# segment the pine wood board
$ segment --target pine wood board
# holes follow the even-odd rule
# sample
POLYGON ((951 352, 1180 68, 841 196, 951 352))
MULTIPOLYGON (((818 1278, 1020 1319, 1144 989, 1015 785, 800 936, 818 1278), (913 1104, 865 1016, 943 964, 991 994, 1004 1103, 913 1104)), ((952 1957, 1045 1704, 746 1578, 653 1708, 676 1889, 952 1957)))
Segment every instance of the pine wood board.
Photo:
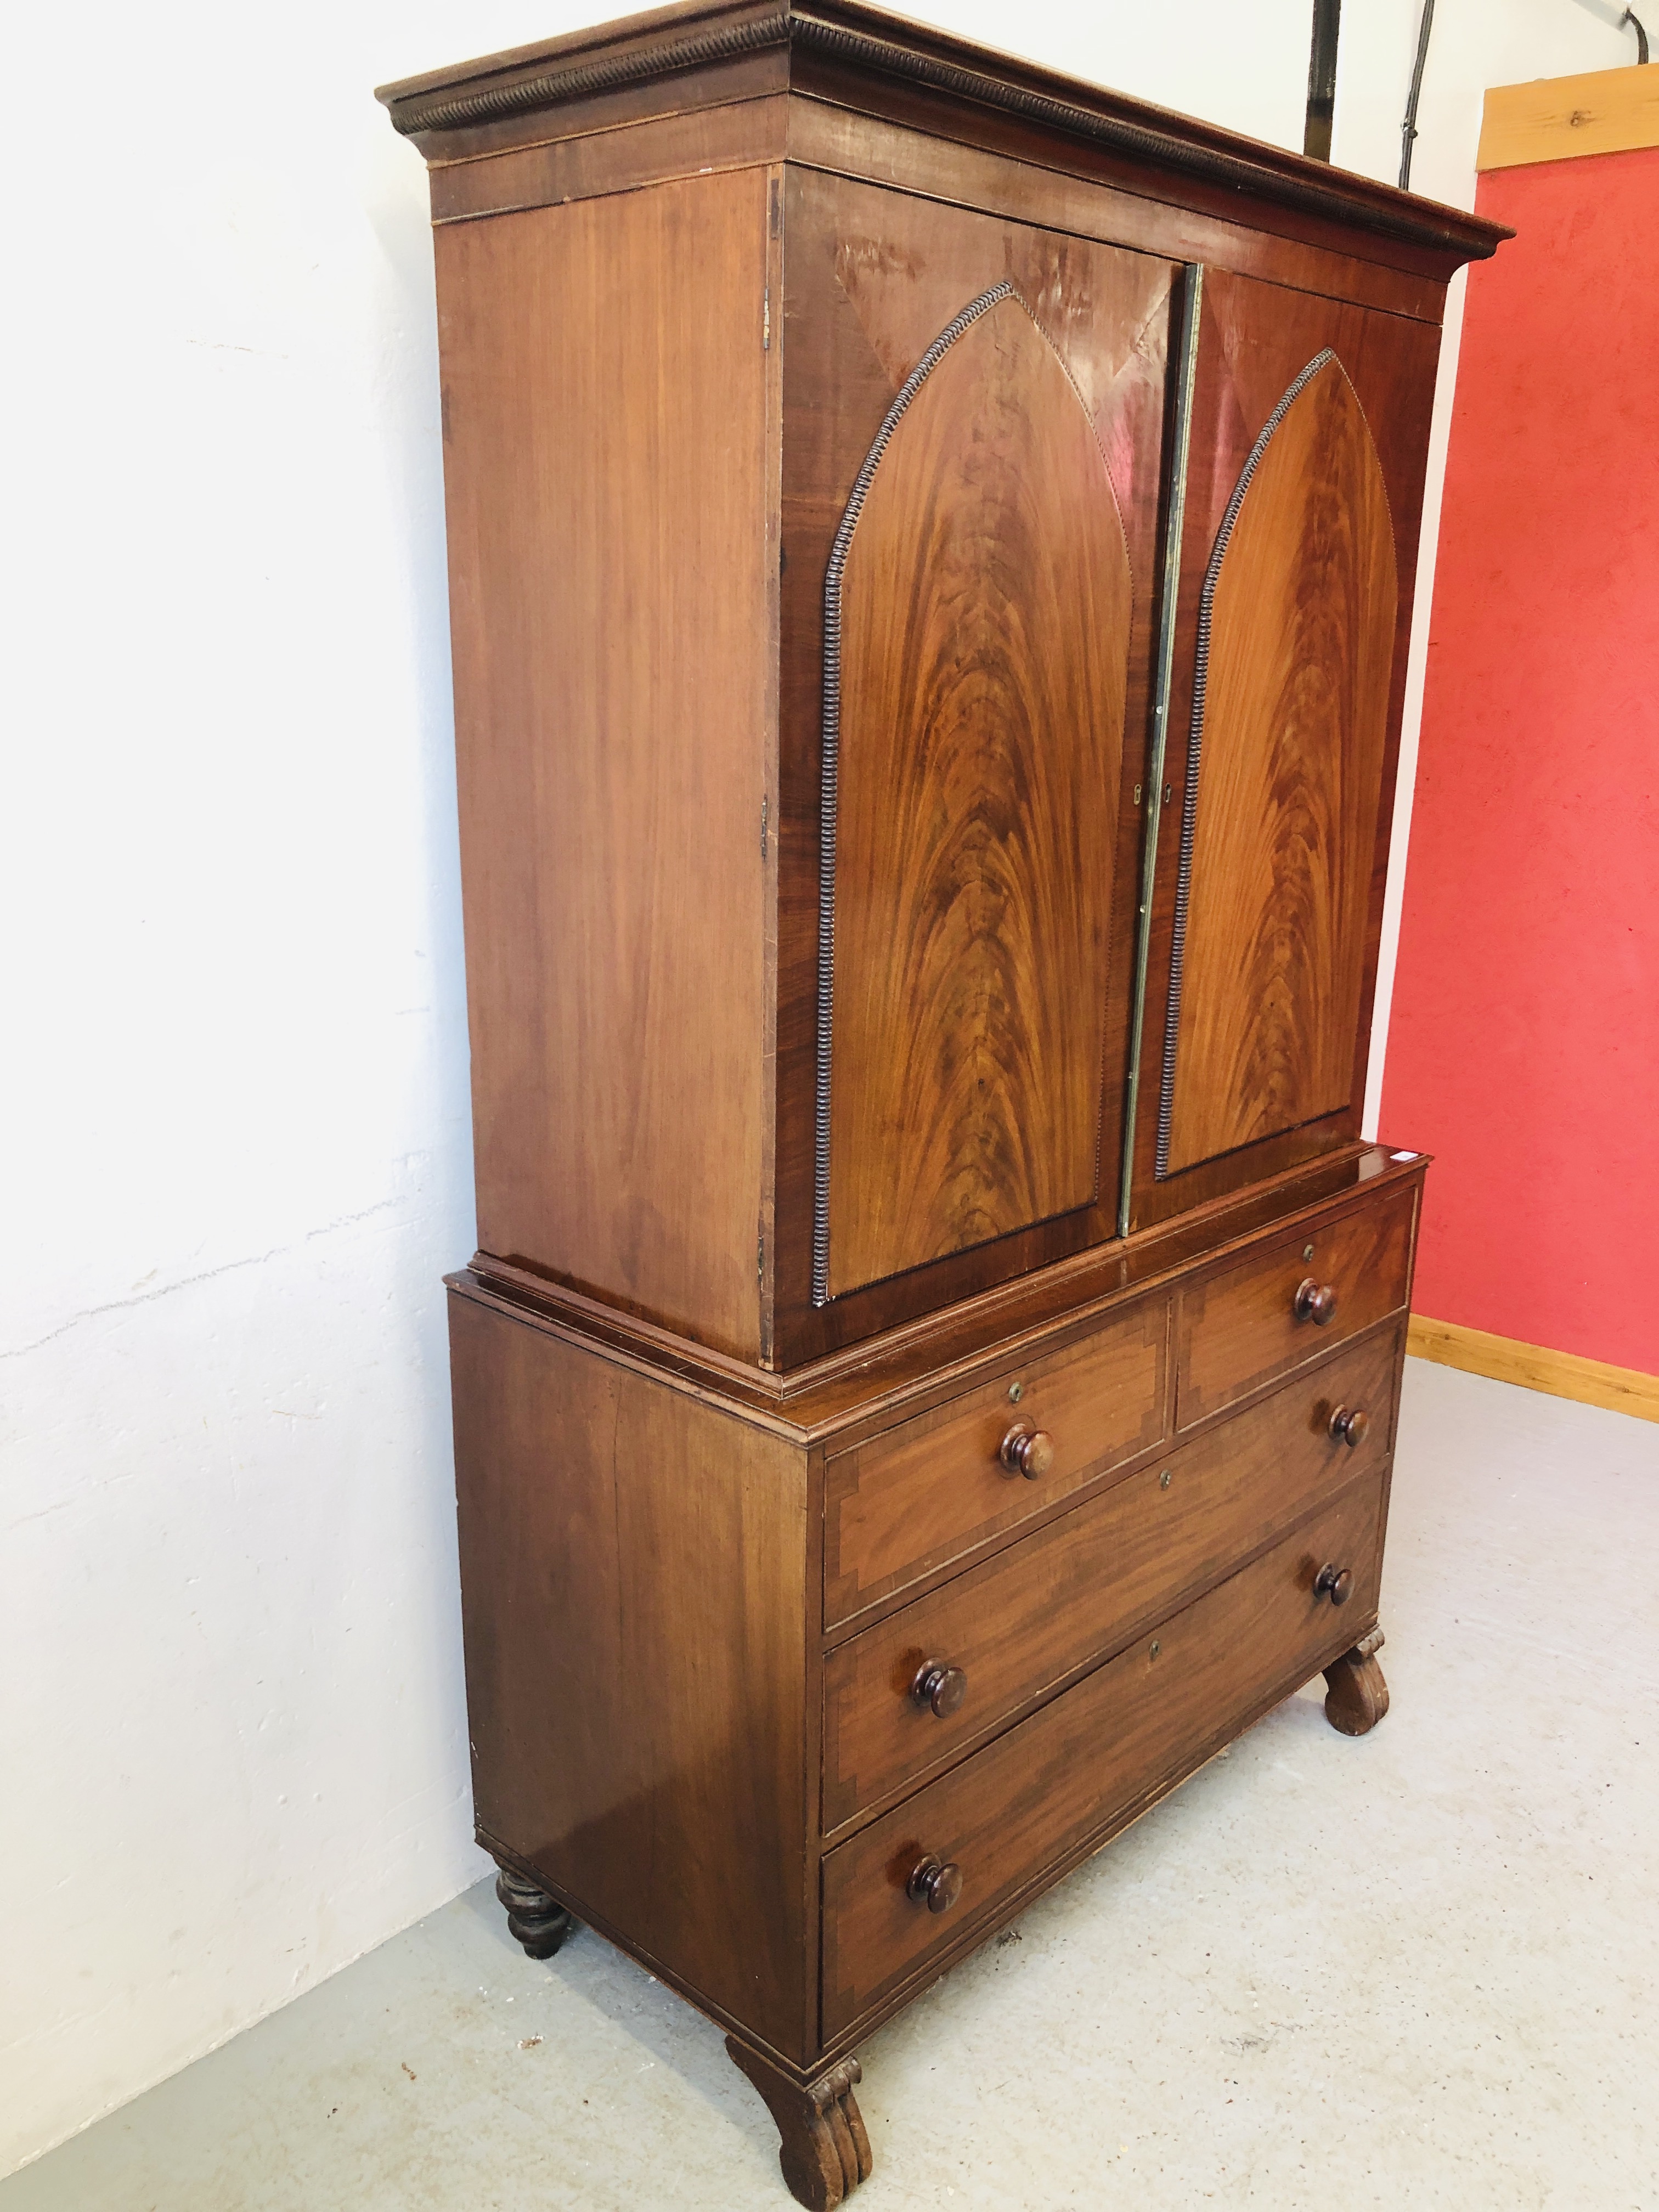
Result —
POLYGON ((1487 88, 1476 167, 1480 172, 1540 162, 1659 146, 1659 66, 1650 64, 1487 88))
POLYGON ((1628 1413, 1643 1419, 1659 1422, 1659 1376, 1522 1342, 1464 1326, 1413 1315, 1410 1321, 1407 1349, 1413 1356, 1539 1391, 1628 1413))

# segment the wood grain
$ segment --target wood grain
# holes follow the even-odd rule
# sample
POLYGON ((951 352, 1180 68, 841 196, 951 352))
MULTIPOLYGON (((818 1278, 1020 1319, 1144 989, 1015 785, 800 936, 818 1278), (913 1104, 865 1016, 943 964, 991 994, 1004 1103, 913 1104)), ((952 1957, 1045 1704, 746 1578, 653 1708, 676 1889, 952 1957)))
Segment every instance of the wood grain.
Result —
POLYGON ((600 1302, 550 1285, 527 1272, 477 1255, 471 1271, 453 1277, 521 1316, 570 1328, 579 1340, 642 1362, 684 1387, 708 1388, 746 1416, 793 1435, 821 1438, 846 1419, 872 1434, 903 1413, 943 1400, 1053 1324, 1066 1322, 1070 1336, 1080 1336, 1152 1289, 1170 1287, 1184 1270, 1280 1234, 1289 1221, 1316 1222, 1318 1213, 1413 1182, 1426 1171, 1427 1155, 1409 1154, 1400 1166, 1382 1148, 1352 1146, 1205 1205, 1116 1246, 1093 1249, 799 1368, 775 1372, 715 1353, 600 1302))
POLYGON ((1179 992, 1167 1170, 1175 1171, 1345 1108, 1352 1089, 1372 852, 1376 842, 1395 632, 1397 567, 1387 495, 1375 446, 1351 381, 1334 356, 1299 391, 1261 450, 1214 579, 1196 781, 1187 787, 1195 818, 1179 992))
POLYGON ((829 1255, 831 1292, 839 1293, 1087 1205, 1097 1196, 1108 941, 1129 641, 1131 583, 1125 535, 1103 455, 1079 394, 1022 301, 1006 295, 956 339, 921 385, 881 454, 851 538, 841 597, 839 821, 836 848, 829 1255))
MULTIPOLYGON (((1398 544, 1416 544, 1438 350, 1437 334, 1422 324, 1215 270, 1206 275, 1198 356, 1166 777, 1170 787, 1152 902, 1146 1042, 1138 1073, 1137 1147, 1131 1198, 1131 1230, 1151 1224, 1355 1140, 1363 1112, 1364 1070, 1393 817, 1387 799, 1379 807, 1369 855, 1351 855, 1352 864, 1368 872, 1359 1001, 1353 1024, 1352 1089, 1336 1110, 1159 1177, 1156 1171, 1169 978, 1171 975, 1188 748, 1205 575, 1226 511, 1252 448, 1290 385, 1322 350, 1334 351, 1354 388, 1376 445, 1398 544)), ((1392 793, 1405 686, 1413 568, 1408 562, 1400 582, 1380 785, 1392 793)))
MULTIPOLYGON (((790 1367, 1115 1234, 1115 1207, 1097 1203, 813 1305, 811 1273, 818 933, 819 751, 823 706, 824 578, 835 538, 858 475, 896 392, 933 338, 965 304, 1005 281, 1017 289, 1084 401, 1128 537, 1132 575, 1150 580, 1155 568, 1170 268, 1159 260, 791 167, 786 184, 782 636, 780 681, 780 836, 778 899, 776 1342, 779 1364, 790 1367)), ((1133 598, 1126 723, 1135 740, 1121 752, 1111 879, 1131 883, 1140 825, 1131 800, 1145 720, 1152 597, 1143 586, 1133 598)), ((1122 1068, 1133 978, 1133 900, 1125 893, 1112 903, 1103 970, 1103 1068, 1122 1068)), ((1101 1158, 1116 1162, 1122 1104, 1121 1079, 1101 1090, 1101 1158)))
POLYGON ((1364 242, 1327 226, 1291 228, 1265 229, 1253 224, 1237 202, 1220 196, 1151 198, 1127 168, 1096 148, 1068 146, 1064 155, 1041 134, 999 118, 975 144, 964 132, 941 137, 932 113, 919 112, 890 88, 879 112, 866 100, 863 112, 842 100, 793 98, 789 100, 788 158, 813 167, 1047 227, 1051 230, 1179 262, 1191 261, 1438 322, 1447 281, 1419 256, 1402 257, 1393 266, 1353 251, 1364 242))
POLYGON ((492 157, 451 163, 433 169, 429 179, 433 222, 439 225, 584 199, 682 178, 762 165, 781 159, 787 142, 787 100, 780 94, 701 107, 604 130, 581 131, 492 157))
POLYGON ((762 2095, 780 2132, 780 2166, 793 2197, 810 2212, 834 2212, 873 2170, 872 2146, 854 2094, 862 2074, 857 2057, 846 2057, 812 2080, 799 2081, 737 2039, 726 2038, 727 2054, 762 2095))
POLYGON ((1178 1300, 1176 1327, 1176 1421, 1182 1429, 1217 1411, 1279 1371, 1316 1357, 1337 1342, 1405 1306, 1409 1297, 1418 1193, 1408 1189, 1261 1251, 1184 1287, 1178 1300), (1324 1324, 1296 1316, 1296 1291, 1306 1279, 1334 1291, 1334 1312, 1324 1324))
POLYGON ((768 251, 767 177, 760 170, 450 227, 436 234, 458 757, 480 1247, 751 1359, 760 1350, 757 1254, 764 1164, 767 896, 758 822, 768 781, 769 668, 776 557, 767 558, 768 431, 762 322, 768 251))
POLYGON ((1447 276, 1460 261, 1490 253, 1503 234, 1478 218, 1302 159, 850 0, 821 0, 812 7, 689 3, 378 88, 395 122, 435 163, 559 135, 572 108, 592 121, 684 107, 690 77, 701 100, 733 98, 732 84, 780 85, 859 110, 913 112, 935 138, 963 137, 1006 152, 1021 140, 1039 144, 1054 167, 1099 158, 1108 170, 1162 198, 1232 212, 1243 207, 1258 228, 1359 240, 1376 258, 1433 266, 1447 276))
POLYGON ((557 1901, 649 1959, 709 2008, 794 2059, 807 2058, 806 1765, 816 1751, 807 1707, 805 1454, 786 1442, 456 1293, 450 1299, 463 1621, 475 1809, 480 1840, 528 1870, 557 1901))
POLYGON ((1463 1325, 1412 1315, 1406 1351, 1413 1356, 1522 1387, 1627 1413, 1642 1419, 1659 1421, 1659 1373, 1646 1373, 1516 1340, 1463 1325))
POLYGON ((969 1750, 1026 1704, 1112 1650, 1219 1578, 1351 1481, 1372 1474, 1389 1453, 1400 1346, 1398 1328, 1358 1344, 1176 1451, 1167 1453, 1002 1553, 899 1612, 830 1655, 824 1669, 823 1825, 827 1833, 969 1750), (968 1685, 960 1707, 941 1718, 910 1695, 918 1669, 929 1659, 963 1670, 968 1685), (1329 1418, 1338 1404, 1367 1408, 1372 1425, 1357 1449, 1332 1440, 1329 1418))
POLYGON ((1487 88, 1485 94, 1482 124, 1475 167, 1480 171, 1659 146, 1659 74, 1650 64, 1487 88))
POLYGON ((1154 1298, 1110 1322, 1080 1342, 1005 1369, 962 1396, 829 1459, 824 1477, 824 1623, 832 1629, 946 1562, 1038 1512, 1159 1440, 1164 1432, 1168 1334, 1168 1304, 1154 1298), (1040 1481, 1010 1475, 999 1457, 1000 1443, 1014 1422, 1053 1436, 1053 1467, 1040 1481))
POLYGON ((939 138, 936 134, 826 102, 740 86, 725 71, 717 88, 692 78, 678 80, 675 102, 633 121, 616 117, 617 94, 560 110, 557 135, 503 151, 440 161, 429 172, 434 222, 456 221, 641 187, 672 177, 783 160, 854 179, 1160 257, 1251 275, 1438 323, 1445 279, 1388 266, 1330 245, 1317 246, 1252 228, 1232 214, 1202 213, 1084 174, 1100 161, 1096 149, 1074 149, 1073 173, 1062 173, 1030 132, 1020 158, 939 138))
POLYGON ((1048 1864, 1161 1784, 1191 1769, 1272 1691, 1310 1678, 1351 1643, 1352 1623, 1375 1620, 1381 1558, 1382 1486, 1377 1480, 1357 1487, 1281 1544, 960 1766, 829 1853, 823 1862, 823 2030, 826 2041, 848 2031, 889 1992, 963 1934, 989 1934, 1008 1902, 1048 1864), (912 1904, 904 1888, 913 1866, 928 1853, 962 1868, 963 1899, 954 1911, 936 1917, 912 1904), (1340 1613, 1312 1594, 1319 1565, 1335 1559, 1353 1568, 1355 1597, 1340 1613))
POLYGON ((1376 1655, 1385 1641, 1380 1628, 1373 1630, 1324 1670, 1328 1686, 1324 1710, 1332 1726, 1351 1737, 1368 1734, 1389 1710, 1389 1692, 1376 1655))

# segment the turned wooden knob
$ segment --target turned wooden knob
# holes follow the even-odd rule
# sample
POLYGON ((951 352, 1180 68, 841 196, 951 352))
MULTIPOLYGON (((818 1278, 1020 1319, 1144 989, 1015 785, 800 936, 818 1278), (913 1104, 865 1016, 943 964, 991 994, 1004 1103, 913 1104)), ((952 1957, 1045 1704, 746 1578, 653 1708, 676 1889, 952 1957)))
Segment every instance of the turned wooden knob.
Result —
POLYGON ((929 1855, 916 1864, 907 1883, 907 1894, 914 1902, 925 1904, 931 1913, 939 1914, 951 1910, 959 1900, 963 1887, 962 1869, 955 1863, 941 1863, 936 1856, 929 1855))
POLYGON ((964 1701, 968 1678, 963 1670, 934 1659, 925 1660, 910 1686, 910 1696, 918 1707, 930 1710, 936 1717, 945 1718, 958 1711, 964 1701))
POLYGON ((1299 1320, 1313 1320, 1316 1324, 1323 1325, 1332 1319, 1336 1310, 1337 1295, 1334 1285, 1317 1284, 1312 1277, 1303 1279, 1295 1293, 1294 1306, 1295 1317, 1299 1320))
POLYGON ((1352 1408, 1339 1405, 1330 1417, 1329 1433, 1333 1440, 1340 1442, 1352 1448, 1357 1448, 1364 1441, 1370 1426, 1370 1417, 1364 1408, 1352 1408))
POLYGON ((1032 1431, 1018 1424, 1006 1434, 1000 1449, 1000 1462, 1010 1475, 1017 1474, 1035 1480, 1048 1475, 1055 1459, 1053 1437, 1042 1430, 1032 1431))
POLYGON ((1347 1602, 1352 1593, 1353 1577, 1350 1569, 1339 1569, 1333 1564, 1327 1564, 1319 1570, 1314 1583, 1315 1597, 1328 1597, 1334 1606, 1340 1607, 1347 1602))

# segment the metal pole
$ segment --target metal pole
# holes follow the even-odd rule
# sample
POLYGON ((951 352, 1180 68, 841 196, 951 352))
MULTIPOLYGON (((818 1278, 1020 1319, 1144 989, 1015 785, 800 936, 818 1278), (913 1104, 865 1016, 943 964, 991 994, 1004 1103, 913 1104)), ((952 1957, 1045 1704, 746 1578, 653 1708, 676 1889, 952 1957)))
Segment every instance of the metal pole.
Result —
POLYGON ((1434 0, 1424 0, 1416 55, 1402 130, 1402 155, 1399 181, 1401 190, 1408 190, 1413 144, 1417 137, 1416 118, 1432 21, 1434 0))
POLYGON ((1314 0, 1304 151, 1310 157, 1329 162, 1331 153, 1341 0, 1314 0))

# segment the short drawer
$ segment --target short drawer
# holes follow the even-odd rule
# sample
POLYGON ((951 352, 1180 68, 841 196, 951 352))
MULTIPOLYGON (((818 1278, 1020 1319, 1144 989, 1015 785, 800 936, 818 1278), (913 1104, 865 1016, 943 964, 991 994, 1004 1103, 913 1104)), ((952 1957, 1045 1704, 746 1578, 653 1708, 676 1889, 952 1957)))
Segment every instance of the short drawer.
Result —
POLYGON ((1352 1482, 1379 1469, 1388 1454, 1401 1340, 1398 1328, 1356 1346, 878 1624, 833 1652, 825 1662, 823 1823, 827 1834, 902 1787, 913 1786, 1067 1675, 1127 1641, 1352 1482))
POLYGON ((835 2039, 935 1960, 988 1933, 1046 1873, 1084 1851, 1194 1768, 1256 1714, 1336 1657, 1376 1617, 1380 1567, 1383 1486, 1382 1476, 1355 1488, 1263 1556, 959 1766, 826 1855, 823 1866, 823 2035, 835 2039), (935 1914, 909 1894, 915 1871, 931 1858, 960 1872, 960 1898, 951 1910, 935 1914), (1352 1599, 1339 1610, 1314 1589, 1326 1563, 1352 1570, 1352 1599))
POLYGON ((1300 1231, 1182 1292, 1176 1324, 1177 1427, 1184 1428, 1407 1304, 1409 1295, 1416 1187, 1395 1191, 1385 1201, 1300 1231))
POLYGON ((1080 1341, 1008 1369, 945 1404, 829 1459, 825 1470, 824 1620, 832 1628, 1158 1442, 1164 1433, 1169 1304, 1161 1298, 1141 1303, 1080 1341), (1003 1446, 1014 1431, 1052 1443, 1052 1460, 1035 1480, 1009 1468, 1003 1446))

